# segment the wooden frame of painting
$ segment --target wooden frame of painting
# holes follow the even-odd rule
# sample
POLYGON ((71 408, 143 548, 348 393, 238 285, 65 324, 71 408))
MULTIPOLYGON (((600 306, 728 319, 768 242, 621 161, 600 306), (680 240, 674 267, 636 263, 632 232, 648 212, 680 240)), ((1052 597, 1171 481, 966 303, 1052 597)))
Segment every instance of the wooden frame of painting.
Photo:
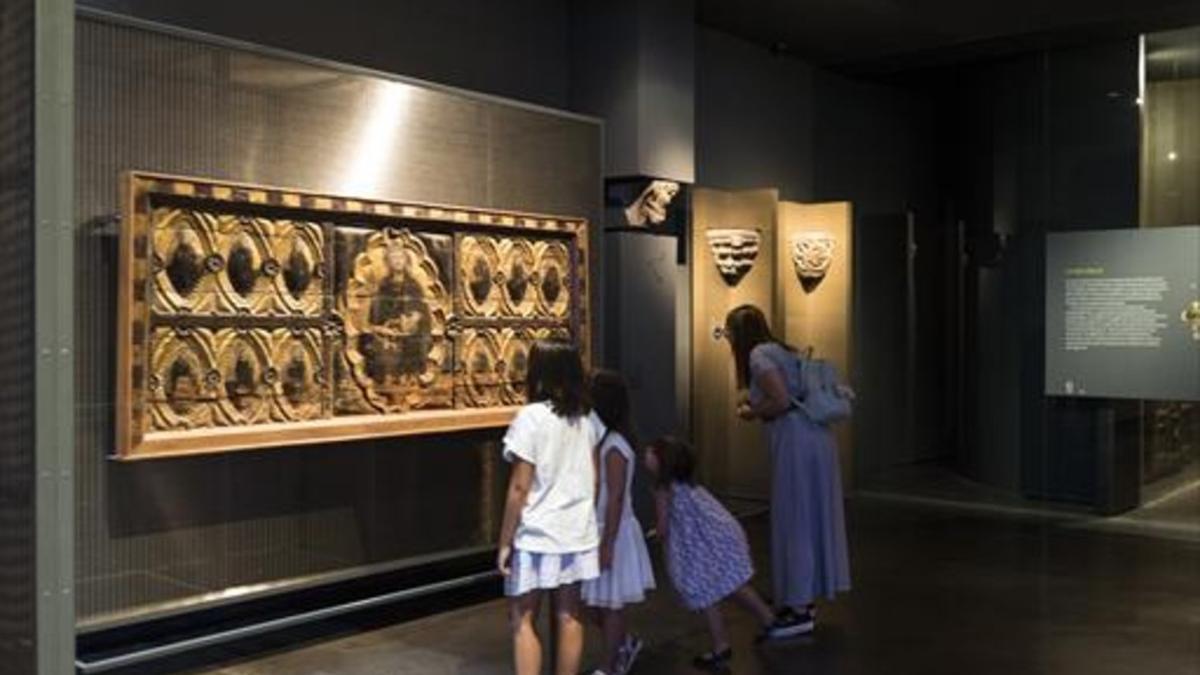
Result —
POLYGON ((550 336, 574 340, 589 361, 587 222, 579 218, 342 197, 303 191, 131 171, 123 177, 117 330, 116 459, 139 459, 505 426, 524 399, 524 371, 532 341, 550 336))

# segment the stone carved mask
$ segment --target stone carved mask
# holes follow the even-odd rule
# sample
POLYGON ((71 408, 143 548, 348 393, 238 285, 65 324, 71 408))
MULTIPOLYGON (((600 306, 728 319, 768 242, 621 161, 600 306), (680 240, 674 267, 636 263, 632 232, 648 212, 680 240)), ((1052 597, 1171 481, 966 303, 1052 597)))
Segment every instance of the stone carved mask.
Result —
POLYGON ((806 292, 812 292, 825 277, 832 264, 836 247, 836 239, 831 235, 819 232, 810 232, 797 235, 792 241, 791 255, 797 277, 806 292))
POLYGON ((713 229, 706 232, 707 240, 720 275, 730 287, 736 286, 752 268, 760 247, 761 239, 759 231, 746 229, 713 229))

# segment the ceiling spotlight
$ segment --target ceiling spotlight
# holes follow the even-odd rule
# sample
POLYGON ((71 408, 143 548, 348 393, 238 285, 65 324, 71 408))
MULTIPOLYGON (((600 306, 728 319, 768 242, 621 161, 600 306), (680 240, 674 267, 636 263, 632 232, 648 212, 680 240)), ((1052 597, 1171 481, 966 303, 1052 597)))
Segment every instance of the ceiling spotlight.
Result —
POLYGON ((1168 161, 1174 162, 1178 160, 1178 155, 1176 151, 1169 151, 1167 155, 1168 161))

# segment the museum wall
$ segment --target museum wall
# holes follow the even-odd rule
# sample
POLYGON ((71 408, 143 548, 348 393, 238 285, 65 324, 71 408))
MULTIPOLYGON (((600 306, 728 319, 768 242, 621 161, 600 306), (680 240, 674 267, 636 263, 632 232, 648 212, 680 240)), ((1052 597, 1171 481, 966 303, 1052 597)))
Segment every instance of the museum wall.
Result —
POLYGON ((938 128, 934 121, 934 101, 927 91, 892 83, 855 80, 829 71, 817 71, 814 89, 814 201, 849 201, 854 209, 856 258, 854 288, 857 343, 853 354, 858 385, 863 394, 855 413, 856 475, 864 479, 895 466, 937 459, 948 453, 948 434, 952 426, 946 412, 948 386, 945 369, 947 304, 950 300, 944 272, 946 225, 941 201, 936 152, 938 128))
POLYGON ((855 417, 855 472, 861 475, 946 454, 945 429, 952 428, 946 419, 945 321, 947 296, 943 250, 947 246, 936 169, 936 130, 933 111, 934 96, 920 89, 852 79, 811 66, 793 55, 775 55, 764 47, 704 26, 697 35, 697 175, 699 184, 732 189, 775 187, 783 199, 801 202, 847 201, 853 204, 855 247, 862 254, 855 268, 855 322, 861 326, 854 349, 856 385, 862 394, 855 417), (909 260, 908 211, 914 212, 912 239, 921 254, 909 260))
MULTIPOLYGON (((241 591, 261 591, 480 550, 493 543, 506 474, 497 448, 502 429, 220 454, 183 459, 114 461, 114 371, 119 177, 122 171, 136 169, 382 198, 578 216, 600 223, 601 128, 594 122, 219 47, 86 17, 77 28, 77 106, 77 172, 77 472, 77 605, 81 628, 88 629, 188 603, 200 603, 241 591)), ((599 227, 592 228, 593 269, 598 269, 603 236, 599 227)), ((599 284, 592 284, 592 303, 599 303, 599 284)))
POLYGON ((1054 230, 1136 227, 1138 215, 1138 180, 1137 43, 1133 39, 1084 47, 1047 51, 935 73, 926 84, 940 91, 938 120, 943 131, 939 162, 953 219, 964 223, 968 242, 986 242, 990 233, 1004 233, 1007 242, 998 254, 976 248, 965 273, 965 353, 960 367, 966 382, 965 434, 955 461, 964 472, 981 481, 1038 496, 1089 502, 1095 497, 1097 468, 1097 412, 1107 407, 1117 415, 1119 428, 1133 419, 1126 407, 1101 401, 1047 400, 1043 395, 1043 233, 1054 230))
POLYGON ((0 438, 0 521, 0 675, 24 675, 35 671, 36 647, 36 591, 34 386, 34 193, 33 167, 34 119, 34 3, 30 0, 0 0, 0 121, 0 236, 5 244, 5 255, 0 258, 0 438))
POLYGON ((782 200, 811 201, 814 197, 815 180, 813 124, 817 102, 814 96, 815 69, 794 57, 772 55, 765 48, 711 28, 699 27, 696 38, 696 168, 698 184, 726 189, 777 188, 782 200))
POLYGON ((318 1, 291 2, 284 0, 168 2, 157 0, 83 0, 78 4, 337 61, 559 108, 568 108, 568 3, 563 0, 522 0, 503 2, 484 0, 428 0, 397 2, 371 0, 352 4, 318 1))

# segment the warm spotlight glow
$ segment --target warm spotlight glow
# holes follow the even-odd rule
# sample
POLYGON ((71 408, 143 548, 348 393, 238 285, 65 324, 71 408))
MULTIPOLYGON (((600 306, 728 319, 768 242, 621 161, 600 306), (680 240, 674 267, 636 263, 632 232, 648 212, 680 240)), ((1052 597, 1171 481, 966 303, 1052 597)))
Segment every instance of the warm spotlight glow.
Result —
POLYGON ((344 194, 358 196, 378 196, 395 154, 400 151, 397 143, 400 129, 404 125, 410 92, 409 85, 393 82, 381 82, 376 84, 371 94, 369 109, 360 132, 358 144, 350 162, 341 190, 344 194))
POLYGON ((1167 155, 1168 161, 1175 162, 1178 158, 1178 154, 1174 151, 1170 151, 1167 155))

